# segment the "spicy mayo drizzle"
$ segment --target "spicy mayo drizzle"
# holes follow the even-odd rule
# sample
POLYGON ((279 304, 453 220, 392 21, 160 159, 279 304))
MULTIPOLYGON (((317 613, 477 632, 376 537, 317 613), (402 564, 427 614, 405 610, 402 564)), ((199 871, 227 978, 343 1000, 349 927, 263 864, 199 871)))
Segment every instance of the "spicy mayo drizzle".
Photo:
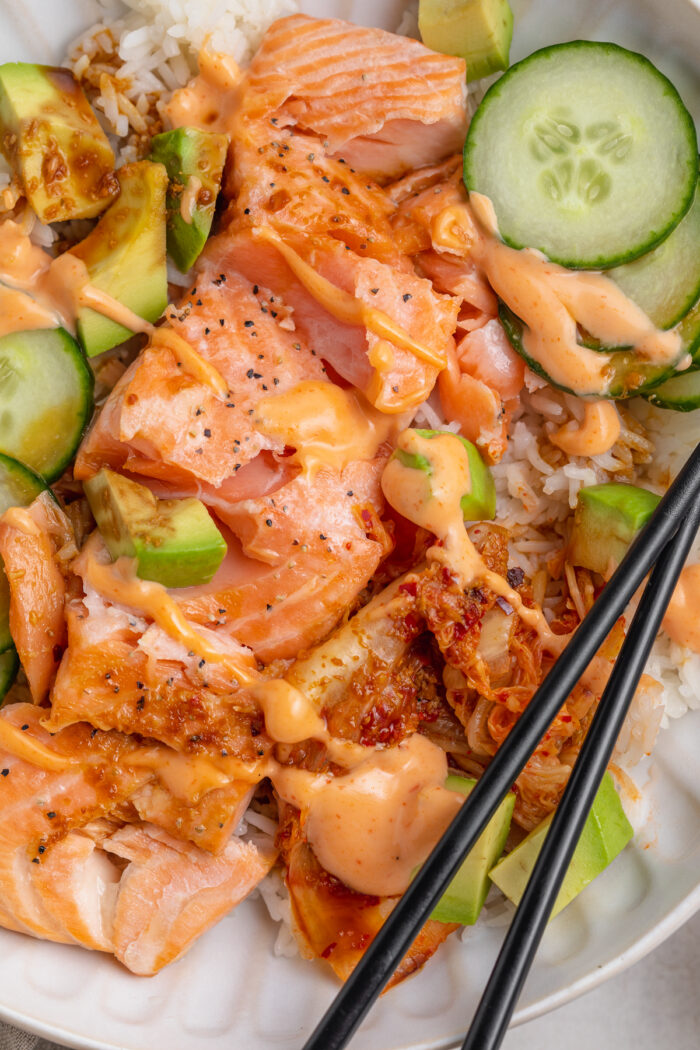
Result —
MULTIPOLYGON (((681 354, 681 337, 677 331, 659 331, 644 312, 609 279, 601 274, 569 270, 549 261, 540 253, 531 249, 515 250, 500 240, 492 203, 481 194, 471 192, 469 203, 451 205, 438 214, 433 224, 432 235, 436 248, 470 257, 484 272, 492 288, 528 327, 522 339, 526 352, 541 365, 554 382, 582 395, 599 393, 609 382, 611 356, 583 346, 578 342, 577 322, 605 344, 613 346, 633 346, 639 355, 654 364, 673 365, 681 354)), ((676 364, 676 369, 690 363, 689 359, 676 364)))
POLYGON ((548 646, 561 644, 560 638, 553 634, 542 612, 538 609, 525 606, 520 595, 498 574, 487 568, 466 532, 460 502, 463 495, 471 490, 469 464, 466 449, 453 434, 445 433, 432 438, 423 437, 415 430, 408 429, 399 435, 397 447, 407 453, 424 457, 431 465, 430 477, 422 470, 403 465, 397 457, 389 461, 382 477, 382 488, 389 503, 405 517, 436 535, 443 545, 430 548, 427 558, 444 563, 457 574, 465 589, 483 582, 495 593, 506 600, 548 646))
POLYGON ((157 328, 111 296, 91 283, 85 263, 68 251, 53 259, 42 249, 32 243, 21 224, 6 219, 0 225, 0 286, 0 329, 0 336, 19 330, 20 319, 28 321, 21 327, 48 328, 63 327, 74 334, 76 318, 81 307, 89 307, 130 331, 149 335, 152 345, 166 346, 174 352, 187 371, 213 390, 219 397, 226 397, 228 386, 220 372, 200 355, 188 342, 171 329, 157 328))
POLYGON ((323 467, 331 467, 340 472, 350 463, 356 460, 372 459, 383 442, 389 440, 397 428, 396 417, 389 416, 372 407, 355 391, 345 390, 328 381, 308 380, 299 383, 284 393, 263 398, 256 405, 255 425, 262 433, 279 438, 296 450, 289 460, 300 465, 305 476, 312 476, 323 467))

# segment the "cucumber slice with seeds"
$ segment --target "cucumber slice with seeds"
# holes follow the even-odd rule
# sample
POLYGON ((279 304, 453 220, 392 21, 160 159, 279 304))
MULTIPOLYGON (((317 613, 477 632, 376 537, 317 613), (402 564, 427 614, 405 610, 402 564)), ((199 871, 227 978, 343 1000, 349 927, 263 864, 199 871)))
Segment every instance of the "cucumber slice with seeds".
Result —
MULTIPOLYGON (((591 349, 611 354, 609 375, 606 388, 590 393, 597 397, 613 399, 623 399, 638 395, 657 386, 673 375, 675 369, 645 362, 632 349, 603 347, 595 343, 583 343, 591 349)), ((537 361, 528 355, 523 345, 524 323, 503 303, 499 304, 499 314, 501 322, 512 346, 525 361, 531 370, 541 376, 551 385, 570 393, 577 393, 562 384, 555 382, 537 361)))
MULTIPOLYGON (((13 506, 27 507, 42 492, 48 488, 43 478, 22 463, 10 457, 0 453, 0 515, 13 506)), ((9 628, 9 589, 0 558, 0 655, 8 650, 13 643, 9 628)))
POLYGON ((695 197, 690 209, 670 235, 652 251, 631 262, 608 271, 607 275, 615 281, 625 294, 641 307, 659 329, 668 329, 678 324, 700 298, 700 190, 696 189, 695 197))
POLYGON ((0 655, 0 704, 3 702, 8 691, 12 685, 19 669, 19 660, 18 655, 15 649, 11 648, 0 655))
POLYGON ((62 328, 12 333, 0 339, 0 451, 21 460, 50 481, 60 476, 75 452, 92 413, 94 377, 76 341, 62 328))
POLYGON ((468 190, 484 194, 492 200, 503 240, 515 248, 532 247, 540 250, 552 260, 573 268, 608 268, 631 260, 649 251, 669 235, 691 206, 697 180, 697 140, 693 121, 673 85, 645 57, 610 43, 576 41, 541 49, 514 66, 489 89, 471 123, 464 150, 464 180, 468 190))

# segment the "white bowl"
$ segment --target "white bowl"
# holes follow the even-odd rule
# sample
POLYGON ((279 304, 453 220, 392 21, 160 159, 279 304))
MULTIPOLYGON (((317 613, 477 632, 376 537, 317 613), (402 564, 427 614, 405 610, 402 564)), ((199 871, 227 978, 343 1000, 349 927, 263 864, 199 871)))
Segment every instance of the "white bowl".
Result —
MULTIPOLYGON (((204 937, 184 959, 150 980, 131 976, 108 957, 0 931, 0 1017, 69 1046, 106 1050, 250 1050, 298 1048, 334 994, 336 983, 322 965, 274 957, 272 950, 276 932, 259 899, 245 903, 204 937)), ((666 730, 640 782, 645 780, 646 817, 634 843, 549 928, 522 995, 514 1023, 526 1021, 573 998, 640 959, 700 908, 700 712, 693 712, 666 730)), ((620 0, 616 3, 582 3, 577 0, 512 0, 517 23, 512 56, 517 59, 543 44, 582 37, 613 40, 645 53, 672 77, 697 119, 700 114, 700 84, 696 75, 700 40, 700 0, 620 0)), ((352 1044, 355 1050, 425 1050, 453 1045, 465 1027, 496 953, 503 930, 482 922, 462 941, 454 936, 424 971, 389 994, 376 1007, 352 1044)), ((0 61, 26 59, 59 63, 68 41, 95 18, 93 0, 0 0, 0 61)), ((403 0, 306 0, 305 10, 395 29, 404 5, 403 0)))

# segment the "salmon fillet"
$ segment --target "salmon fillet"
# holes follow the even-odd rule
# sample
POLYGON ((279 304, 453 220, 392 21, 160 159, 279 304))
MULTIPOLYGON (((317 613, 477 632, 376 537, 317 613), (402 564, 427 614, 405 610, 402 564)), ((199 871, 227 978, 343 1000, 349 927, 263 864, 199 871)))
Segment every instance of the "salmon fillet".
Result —
MULTIPOLYGON (((85 871, 60 886, 60 896, 44 901, 41 878, 34 880, 35 868, 42 867, 44 854, 52 871, 89 865, 89 856, 71 846, 64 847, 56 858, 50 859, 52 845, 74 829, 110 812, 151 776, 148 771, 124 769, 119 760, 130 746, 128 739, 117 734, 93 732, 89 725, 73 726, 52 737, 41 724, 42 710, 21 702, 3 708, 0 717, 61 756, 80 760, 80 764, 65 771, 51 772, 29 763, 4 749, 0 753, 0 788, 2 803, 0 807, 0 925, 52 940, 70 943, 77 941, 76 911, 83 911, 85 885, 99 881, 97 870, 85 871)), ((105 938, 104 929, 96 918, 83 915, 95 943, 105 938)))
MULTIPOLYGON (((438 375, 438 369, 418 357, 413 351, 379 336, 363 325, 346 323, 335 316, 306 289, 274 246, 254 239, 249 234, 228 232, 211 243, 209 259, 216 258, 222 269, 234 269, 267 288, 291 310, 298 338, 333 367, 334 373, 363 392, 374 405, 384 411, 396 412, 418 404, 428 396, 438 375)), ((316 237, 312 242, 296 242, 306 262, 333 285, 367 306, 381 311, 412 338, 443 359, 452 345, 459 304, 453 297, 436 294, 430 282, 406 271, 349 250, 333 238, 316 237)))
POLYGON ((64 613, 65 583, 61 564, 57 559, 57 552, 75 553, 75 543, 69 521, 47 492, 37 497, 26 511, 10 510, 0 520, 0 553, 10 588, 10 604, 9 617, 11 634, 29 683, 32 697, 36 703, 41 703, 47 695, 62 653, 66 637, 64 613))
POLYGON ((146 824, 124 827, 105 841, 105 850, 131 862, 122 876, 115 914, 114 953, 135 974, 150 975, 181 956, 204 931, 212 926, 254 889, 275 862, 276 852, 262 840, 246 842, 232 838, 220 856, 214 857, 192 845, 180 842, 163 831, 146 824))
POLYGON ((228 497, 234 497, 236 475, 264 449, 282 452, 284 447, 255 430, 251 413, 257 401, 268 393, 286 391, 304 379, 323 378, 322 364, 289 332, 280 327, 277 311, 255 285, 231 270, 207 267, 170 317, 170 325, 207 361, 219 371, 229 385, 230 396, 222 399, 211 388, 178 366, 176 352, 162 345, 145 349, 114 389, 82 446, 75 464, 75 477, 84 481, 105 464, 134 473, 194 487, 209 486, 217 489, 227 482, 228 497))
POLYGON ((374 508, 381 505, 379 480, 385 459, 381 454, 374 461, 349 464, 342 473, 323 469, 310 479, 300 475, 270 496, 240 502, 226 511, 226 521, 241 543, 243 566, 255 565, 255 573, 242 580, 241 560, 229 545, 229 555, 210 585, 179 592, 177 599, 186 616, 196 622, 215 626, 223 621, 239 641, 249 646, 263 662, 292 656, 317 642, 338 623, 392 546, 374 508))
POLYGON ((248 85, 257 116, 275 119, 275 124, 313 132, 323 140, 329 153, 342 156, 352 168, 388 181, 409 169, 434 163, 461 148, 466 132, 466 68, 463 60, 431 51, 419 42, 378 29, 356 26, 343 21, 295 15, 276 21, 266 33, 248 72, 248 85))

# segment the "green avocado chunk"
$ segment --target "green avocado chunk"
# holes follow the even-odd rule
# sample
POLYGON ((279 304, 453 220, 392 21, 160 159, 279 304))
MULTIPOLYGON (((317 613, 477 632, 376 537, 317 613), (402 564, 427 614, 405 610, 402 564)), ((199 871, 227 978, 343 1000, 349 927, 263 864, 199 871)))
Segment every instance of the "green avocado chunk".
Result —
MULTIPOLYGON (((607 772, 602 781, 563 882, 550 917, 554 917, 609 865, 633 837, 634 832, 625 814, 611 776, 607 772)), ((490 879, 517 905, 521 899, 554 815, 550 814, 513 850, 490 871, 490 879)))
POLYGON ((477 80, 499 70, 508 69, 510 47, 513 31, 513 15, 507 0, 420 0, 418 17, 420 34, 426 46, 440 53, 462 57, 466 60, 468 82, 477 80))
POLYGON ((24 63, 6 63, 0 67, 0 148, 20 181, 25 195, 40 220, 45 223, 96 216, 105 209, 118 192, 118 184, 114 169, 114 155, 110 144, 74 75, 68 69, 24 63))
POLYGON ((99 530, 113 559, 124 556, 137 559, 137 575, 143 579, 153 580, 172 588, 192 586, 210 582, 227 551, 225 541, 202 502, 196 498, 159 500, 147 488, 104 467, 83 486, 99 530))
POLYGON ((165 166, 170 180, 167 195, 167 251, 179 270, 187 272, 201 253, 210 231, 228 147, 229 136, 188 127, 182 127, 155 136, 151 143, 151 159, 165 166))
MULTIPOLYGON (((165 218, 165 200, 167 185, 167 174, 163 165, 141 160, 118 170, 120 194, 88 236, 69 251, 85 263, 92 286, 109 295, 138 316, 151 323, 159 318, 167 306, 167 284, 165 218)), ((77 326, 78 336, 87 355, 91 357, 110 349, 129 338, 132 331, 89 307, 82 307, 78 313, 77 326)))
POLYGON ((569 560, 574 564, 608 577, 621 562, 628 548, 637 534, 650 518, 660 500, 659 496, 648 490, 628 484, 610 483, 582 488, 579 492, 569 551, 569 560))
MULTIPOLYGON (((511 791, 503 801, 461 866, 432 913, 431 918, 444 923, 459 923, 463 925, 473 925, 477 920, 489 891, 491 883, 489 872, 501 855, 508 835, 515 802, 515 796, 511 791)), ((476 784, 476 780, 450 774, 445 783, 445 788, 468 795, 476 784)))
MULTIPOLYGON (((471 491, 462 496, 461 505, 464 521, 493 520, 496 512, 496 495, 494 482, 490 470, 484 463, 476 446, 459 435, 450 435, 457 438, 467 450, 471 482, 471 491)), ((404 466, 424 471, 429 477, 432 472, 431 464, 425 456, 409 453, 397 448, 394 454, 404 466)), ((451 432, 423 429, 416 429, 416 433, 425 438, 432 438, 451 432)))

